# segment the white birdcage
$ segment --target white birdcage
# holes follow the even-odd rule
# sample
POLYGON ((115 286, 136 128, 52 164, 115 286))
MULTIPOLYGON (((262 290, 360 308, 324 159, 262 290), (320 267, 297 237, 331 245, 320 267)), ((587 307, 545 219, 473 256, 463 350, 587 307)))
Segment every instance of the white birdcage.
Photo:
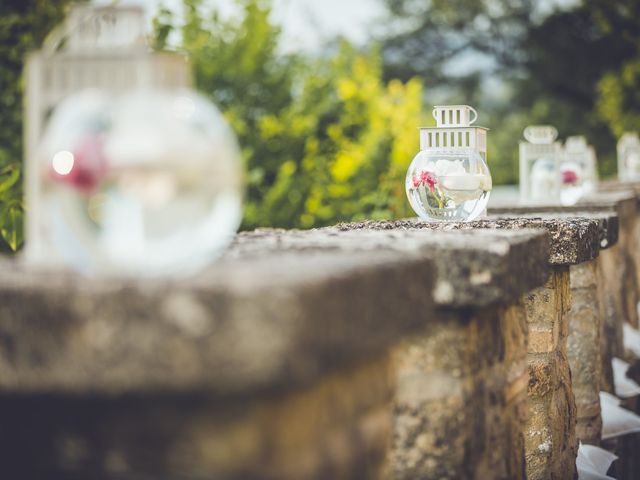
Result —
POLYGON ((625 132, 619 140, 617 145, 618 165, 618 178, 621 180, 627 180, 636 181, 640 180, 640 139, 637 133, 625 132))
POLYGON ((165 52, 151 52, 145 40, 145 18, 143 9, 135 6, 99 6, 87 4, 75 6, 65 21, 49 37, 42 50, 30 54, 27 60, 25 107, 25 166, 26 198, 28 210, 26 226, 26 254, 28 258, 46 262, 55 256, 43 244, 41 232, 41 188, 36 153, 47 120, 56 106, 64 99, 83 90, 92 88, 110 94, 141 88, 178 88, 190 86, 190 74, 186 58, 180 54, 165 52))
POLYGON ((561 188, 561 200, 563 205, 572 205, 585 195, 595 190, 598 182, 597 161, 595 150, 592 146, 588 144, 585 136, 571 136, 566 138, 560 170, 561 188))
POLYGON ((420 128, 420 151, 414 159, 409 168, 406 179, 406 191, 410 202, 415 212, 424 220, 436 220, 463 221, 472 220, 484 214, 492 186, 491 176, 487 164, 487 128, 473 126, 478 114, 472 107, 465 105, 437 106, 433 109, 436 127, 420 128))
POLYGON ((524 204, 549 204, 560 203, 560 169, 562 149, 560 142, 556 141, 558 134, 556 127, 548 125, 535 125, 527 127, 524 131, 524 136, 527 141, 519 143, 520 202, 524 204))

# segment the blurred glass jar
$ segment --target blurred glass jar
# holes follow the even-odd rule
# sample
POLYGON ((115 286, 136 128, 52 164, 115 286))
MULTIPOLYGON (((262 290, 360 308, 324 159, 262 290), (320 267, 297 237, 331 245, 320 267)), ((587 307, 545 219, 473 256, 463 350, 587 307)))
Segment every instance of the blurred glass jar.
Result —
POLYGON ((532 125, 525 128, 523 133, 526 141, 521 141, 519 145, 519 155, 520 203, 534 205, 551 205, 560 203, 562 147, 560 142, 556 141, 558 133, 555 127, 548 125, 532 125))
POLYGON ((56 108, 47 126, 39 150, 45 225, 46 234, 60 255, 78 270, 89 273, 112 273, 148 276, 192 273, 205 267, 231 240, 241 221, 241 173, 239 152, 234 135, 215 106, 205 99, 187 90, 142 90, 115 96, 95 90, 88 90, 68 98, 56 108))
POLYGON ((407 172, 405 187, 410 204, 419 217, 428 221, 471 221, 484 214, 492 187, 491 175, 486 162, 486 128, 471 126, 477 116, 474 109, 465 105, 435 107, 433 114, 437 123, 435 128, 421 128, 421 150, 413 160, 407 172))
POLYGON ((561 203, 564 205, 574 205, 583 197, 589 193, 595 191, 598 182, 597 161, 594 148, 588 144, 584 136, 571 136, 566 139, 560 168, 561 194, 561 203))

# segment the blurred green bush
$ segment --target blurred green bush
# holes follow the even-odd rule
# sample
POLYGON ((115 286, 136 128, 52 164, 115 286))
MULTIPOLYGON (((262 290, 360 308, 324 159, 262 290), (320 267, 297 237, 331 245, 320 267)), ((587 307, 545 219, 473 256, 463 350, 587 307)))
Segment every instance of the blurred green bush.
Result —
MULTIPOLYGON (((180 14, 163 8, 154 20, 153 44, 157 48, 175 48, 189 55, 197 88, 219 106, 238 135, 247 171, 244 229, 264 226, 309 228, 346 220, 402 217, 411 213, 404 191, 405 170, 418 148, 417 127, 433 122, 423 106, 435 102, 465 102, 481 110, 480 124, 489 126, 489 163, 495 184, 517 182, 517 144, 524 126, 536 122, 555 122, 562 135, 586 132, 599 151, 601 174, 615 173, 615 137, 627 130, 640 130, 640 4, 635 0, 590 0, 559 6, 544 17, 536 17, 535 3, 528 0, 458 0, 418 3, 407 0, 373 0, 388 4, 390 35, 379 37, 381 48, 358 49, 340 39, 319 55, 282 54, 280 28, 270 20, 271 0, 236 0, 239 15, 224 18, 205 0, 183 0, 180 14), (471 51, 482 60, 480 70, 462 73, 449 69, 448 64, 471 51), (499 84, 485 85, 485 78, 500 79, 499 84)), ((22 242, 22 71, 26 52, 40 47, 49 30, 61 20, 71 0, 2 0, 0 7, 0 240, 0 250, 17 250, 22 242)))
POLYGON ((247 181, 244 228, 263 226, 308 228, 352 219, 397 217, 410 214, 404 191, 404 178, 408 164, 418 149, 417 127, 424 123, 422 87, 418 80, 383 82, 380 53, 374 49, 367 53, 360 52, 342 40, 333 54, 317 59, 302 58, 298 55, 283 55, 278 52, 280 29, 270 22, 270 2, 265 0, 240 0, 242 13, 236 18, 222 20, 215 10, 208 11, 202 0, 184 0, 184 24, 178 27, 173 13, 163 9, 155 21, 156 47, 163 49, 175 28, 180 30, 178 49, 185 52, 191 59, 196 86, 220 107, 238 135, 246 163, 247 181))
POLYGON ((1 0, 0 5, 0 239, 0 251, 10 250, 15 251, 22 245, 22 231, 23 207, 21 174, 22 154, 22 112, 23 92, 22 73, 25 55, 30 51, 39 48, 47 34, 63 17, 70 0, 1 0))

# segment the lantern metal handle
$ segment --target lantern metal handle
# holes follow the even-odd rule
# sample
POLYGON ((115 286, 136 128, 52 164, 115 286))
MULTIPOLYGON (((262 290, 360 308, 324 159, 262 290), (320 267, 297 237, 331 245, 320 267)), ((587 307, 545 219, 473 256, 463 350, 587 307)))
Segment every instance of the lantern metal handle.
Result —
POLYGON ((478 113, 473 107, 466 105, 441 105, 433 107, 432 114, 436 121, 437 127, 467 127, 473 124, 478 119, 478 113))
POLYGON ((535 125, 526 127, 523 134, 526 140, 533 144, 550 144, 555 141, 558 135, 558 131, 555 127, 548 125, 535 125))

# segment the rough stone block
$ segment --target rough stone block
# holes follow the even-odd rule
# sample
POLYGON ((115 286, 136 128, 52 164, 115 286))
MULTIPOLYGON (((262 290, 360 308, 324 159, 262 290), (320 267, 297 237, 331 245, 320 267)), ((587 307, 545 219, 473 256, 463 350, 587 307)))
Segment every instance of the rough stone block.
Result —
POLYGON ((576 409, 572 388, 571 373, 566 349, 569 326, 568 313, 571 303, 569 266, 558 266, 553 268, 547 283, 531 292, 524 298, 526 317, 530 331, 547 332, 548 343, 542 348, 530 338, 528 359, 529 375, 528 394, 531 410, 524 430, 526 459, 526 470, 528 480, 573 478, 575 474, 575 460, 577 452, 577 440, 575 435, 576 409))
POLYGON ((524 317, 521 306, 516 304, 506 308, 490 309, 475 314, 451 311, 443 314, 443 324, 435 325, 397 349, 399 386, 394 409, 396 423, 392 461, 394 478, 401 479, 524 479, 524 448, 523 427, 527 413, 527 374, 524 358, 524 317))
POLYGON ((363 252, 396 251, 411 252, 431 259, 435 263, 436 282, 433 294, 435 302, 441 307, 483 307, 500 303, 507 304, 518 299, 523 292, 543 283, 547 276, 548 266, 539 260, 548 256, 549 246, 547 236, 542 232, 530 229, 512 230, 492 230, 488 227, 482 230, 448 231, 424 231, 431 223, 407 221, 374 221, 339 225, 335 227, 304 231, 277 231, 269 230, 239 235, 230 254, 246 258, 258 254, 262 255, 265 249, 296 251, 333 251, 337 250, 363 252))
POLYGON ((414 219, 395 221, 368 221, 341 225, 337 227, 351 230, 356 229, 427 229, 442 232, 463 230, 472 230, 477 231, 481 229, 503 230, 539 229, 548 231, 549 237, 549 263, 553 265, 566 265, 575 264, 595 258, 600 251, 601 224, 600 220, 577 217, 562 218, 520 217, 511 216, 508 218, 498 217, 470 222, 426 222, 414 219))
POLYGON ((597 265, 595 261, 590 261, 571 267, 572 306, 569 315, 570 334, 568 340, 568 355, 571 368, 573 388, 576 401, 578 417, 577 435, 579 440, 585 443, 599 445, 601 436, 601 423, 599 393, 602 381, 600 340, 601 322, 598 290, 597 285, 597 265))
POLYGON ((628 235, 625 229, 621 229, 620 214, 627 227, 630 222, 634 221, 634 216, 629 212, 630 202, 628 195, 615 195, 611 197, 599 197, 585 204, 568 207, 540 206, 526 206, 495 208, 490 209, 493 215, 522 215, 530 217, 554 218, 558 219, 578 217, 595 220, 599 223, 601 252, 597 262, 598 290, 601 325, 601 389, 612 392, 612 375, 611 358, 615 355, 620 355, 622 338, 622 318, 633 324, 635 312, 631 307, 635 297, 632 293, 635 289, 632 272, 628 267, 630 262, 624 252, 624 242, 628 235))
POLYGON ((0 353, 0 392, 23 393, 129 394, 155 392, 175 393, 199 391, 222 396, 304 384, 334 367, 378 353, 422 324, 415 312, 430 312, 433 308, 434 264, 428 258, 397 251, 380 252, 374 257, 353 252, 327 252, 271 252, 263 258, 221 260, 201 276, 183 280, 161 280, 87 279, 74 273, 33 271, 19 264, 2 264, 0 279, 0 336, 4 339, 0 353))
POLYGON ((215 478, 235 480, 254 479, 388 479, 387 453, 391 434, 391 416, 390 403, 394 389, 394 371, 388 355, 384 354, 328 375, 304 388, 254 397, 212 398, 206 395, 160 395, 156 394, 115 396, 41 395, 0 395, 0 446, 3 476, 28 480, 47 479, 192 479, 215 478))

